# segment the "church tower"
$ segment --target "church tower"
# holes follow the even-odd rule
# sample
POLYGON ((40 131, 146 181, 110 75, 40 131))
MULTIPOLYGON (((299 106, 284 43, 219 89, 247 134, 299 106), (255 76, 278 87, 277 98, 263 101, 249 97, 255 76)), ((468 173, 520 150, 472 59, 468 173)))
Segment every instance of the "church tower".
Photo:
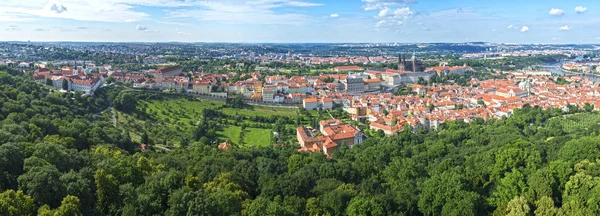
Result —
POLYGON ((402 54, 399 54, 398 61, 398 70, 404 70, 405 68, 405 61, 403 59, 402 54))
POLYGON ((412 72, 416 72, 417 71, 417 67, 415 54, 413 51, 412 60, 411 58, 412 64, 412 72))

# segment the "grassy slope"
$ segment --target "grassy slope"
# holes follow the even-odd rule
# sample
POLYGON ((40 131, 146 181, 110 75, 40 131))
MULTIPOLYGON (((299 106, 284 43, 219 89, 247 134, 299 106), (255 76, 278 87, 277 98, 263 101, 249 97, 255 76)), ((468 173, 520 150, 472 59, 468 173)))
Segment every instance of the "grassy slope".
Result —
POLYGON ((250 128, 246 128, 246 132, 244 136, 244 141, 247 145, 249 144, 255 146, 269 146, 270 144, 271 134, 271 130, 266 129, 250 128))
POLYGON ((229 126, 217 132, 218 136, 224 139, 227 139, 232 142, 230 143, 238 144, 238 142, 240 135, 241 131, 241 127, 235 126, 229 126))
MULTIPOLYGON (((223 105, 225 102, 207 100, 195 101, 189 101, 185 99, 178 99, 174 100, 154 101, 140 101, 137 108, 142 112, 145 106, 145 113, 157 120, 155 126, 174 128, 178 126, 192 127, 196 124, 202 113, 202 110, 206 108, 217 108, 223 105)), ((238 114, 248 116, 270 116, 274 115, 295 117, 297 109, 289 108, 266 107, 260 106, 254 106, 250 109, 243 109, 225 108, 220 110, 226 114, 231 115, 238 114)), ((245 133, 244 140, 245 146, 267 146, 270 144, 271 130, 256 128, 247 128, 245 133)), ((134 117, 130 115, 118 112, 117 115, 119 125, 130 128, 132 138, 139 141, 143 128, 148 122, 134 117)), ((241 127, 237 126, 228 126, 217 132, 220 138, 227 139, 236 144, 238 143, 241 131, 241 127)))

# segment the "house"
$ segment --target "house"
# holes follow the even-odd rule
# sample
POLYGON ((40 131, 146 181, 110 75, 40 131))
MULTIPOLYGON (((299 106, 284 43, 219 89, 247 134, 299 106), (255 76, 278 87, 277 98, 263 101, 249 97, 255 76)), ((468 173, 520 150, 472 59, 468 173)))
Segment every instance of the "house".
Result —
POLYGON ((390 86, 396 85, 400 85, 402 82, 402 77, 397 73, 382 73, 381 76, 381 78, 386 85, 392 85, 390 86))
POLYGON ((496 91, 496 95, 501 96, 506 98, 515 97, 525 98, 526 97, 529 95, 528 92, 523 90, 519 88, 505 88, 503 89, 499 89, 496 91))
POLYGON ((82 91, 86 93, 93 93, 103 82, 104 80, 101 75, 100 77, 93 78, 79 79, 71 79, 70 85, 72 90, 75 91, 82 91))
POLYGON ((220 144, 219 143, 218 149, 222 150, 226 150, 230 148, 232 146, 230 142, 226 141, 224 142, 220 144))
POLYGON ((210 82, 200 81, 196 81, 193 85, 193 93, 200 94, 210 94, 212 91, 212 85, 210 82))
POLYGON ((333 109, 333 99, 331 98, 323 98, 320 100, 322 109, 326 110, 330 110, 333 109))
POLYGON ((357 129, 336 119, 332 120, 328 120, 320 121, 320 130, 323 135, 330 138, 333 141, 339 145, 344 144, 351 146, 355 144, 359 144, 363 142, 363 134, 357 129))
POLYGON ((380 88, 381 84, 382 83, 380 79, 376 78, 372 78, 374 79, 365 79, 364 81, 368 87, 366 88, 369 90, 378 90, 380 88))
POLYGON ((275 88, 269 88, 271 87, 266 88, 266 87, 262 89, 262 98, 263 102, 273 102, 274 97, 277 92, 275 88))
POLYGON ((285 75, 273 75, 275 76, 270 76, 266 77, 266 82, 269 84, 286 83, 287 83, 288 80, 287 80, 285 75))
POLYGON ((143 78, 142 78, 135 80, 133 83, 133 88, 141 88, 144 86, 141 84, 145 82, 145 79, 143 78))
POLYGON ((320 132, 324 135, 320 136, 313 136, 309 129, 303 126, 299 126, 297 129, 297 139, 302 148, 298 151, 312 152, 321 151, 329 158, 341 145, 346 145, 350 147, 354 145, 362 143, 364 135, 359 130, 336 119, 331 120, 326 120, 320 121, 320 132))
POLYGON ((319 107, 319 103, 318 99, 314 97, 310 97, 303 100, 303 105, 304 109, 309 110, 314 110, 318 108, 319 107))
POLYGON ((344 83, 345 85, 346 92, 350 94, 355 93, 360 93, 364 92, 365 89, 364 82, 362 78, 357 78, 347 77, 344 83))
POLYGON ((301 104, 306 97, 306 94, 296 93, 294 93, 289 95, 290 101, 290 103, 297 104, 301 104))
POLYGON ((382 130, 386 135, 390 136, 394 135, 403 130, 405 125, 407 124, 407 120, 402 120, 397 122, 396 125, 391 125, 391 122, 386 122, 382 119, 378 120, 378 121, 370 123, 369 127, 370 129, 375 131, 382 130))
POLYGON ((40 83, 45 83, 46 79, 46 76, 45 76, 41 74, 35 74, 32 76, 35 81, 35 82, 40 83))
POLYGON ((157 70, 150 71, 150 74, 154 76, 155 78, 159 78, 161 79, 168 76, 179 76, 182 72, 183 74, 182 68, 181 68, 177 66, 173 66, 169 67, 163 67, 157 70))
POLYGON ((282 93, 277 93, 279 94, 275 94, 275 96, 273 98, 273 102, 276 103, 284 103, 286 96, 282 93))

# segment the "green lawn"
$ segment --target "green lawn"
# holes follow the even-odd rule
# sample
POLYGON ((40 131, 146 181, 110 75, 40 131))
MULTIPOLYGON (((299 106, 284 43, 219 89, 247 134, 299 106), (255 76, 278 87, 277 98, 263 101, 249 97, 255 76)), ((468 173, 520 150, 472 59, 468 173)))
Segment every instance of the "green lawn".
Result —
POLYGON ((271 130, 266 129, 250 128, 246 128, 246 131, 244 137, 244 142, 248 144, 252 144, 252 146, 269 146, 271 142, 270 140, 271 138, 271 130))
POLYGON ((222 139, 231 141, 231 143, 238 144, 238 142, 241 132, 241 127, 235 126, 230 126, 223 128, 223 130, 219 130, 217 133, 218 136, 222 139))

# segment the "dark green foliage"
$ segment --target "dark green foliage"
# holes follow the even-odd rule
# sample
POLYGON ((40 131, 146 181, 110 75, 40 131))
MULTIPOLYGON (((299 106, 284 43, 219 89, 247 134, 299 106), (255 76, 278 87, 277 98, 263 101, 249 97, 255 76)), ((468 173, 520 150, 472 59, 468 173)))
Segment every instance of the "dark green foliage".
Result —
POLYGON ((69 90, 69 85, 67 80, 65 79, 63 79, 62 82, 62 89, 65 90, 69 90))

